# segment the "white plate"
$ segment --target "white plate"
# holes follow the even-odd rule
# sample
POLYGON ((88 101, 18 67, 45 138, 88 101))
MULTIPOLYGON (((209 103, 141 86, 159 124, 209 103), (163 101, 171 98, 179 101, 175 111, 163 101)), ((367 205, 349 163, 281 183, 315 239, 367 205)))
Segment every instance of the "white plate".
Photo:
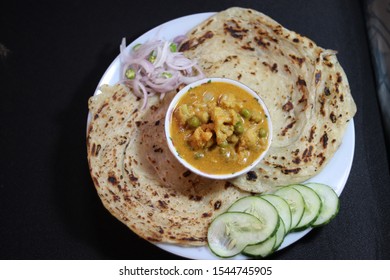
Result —
MULTIPOLYGON (((354 122, 351 120, 345 133, 341 146, 320 174, 310 179, 309 181, 323 183, 332 186, 338 195, 340 195, 345 185, 351 169, 354 154, 355 140, 354 122)), ((170 40, 179 35, 183 35, 215 13, 201 13, 183 17, 169 21, 147 32, 131 43, 128 47, 129 48, 139 43, 143 43, 149 39, 156 37, 160 39, 170 40)), ((179 256, 192 259, 219 259, 215 255, 211 253, 207 246, 201 247, 184 247, 168 244, 160 244, 154 244, 164 250, 179 256)), ((107 84, 114 85, 120 80, 120 62, 118 56, 111 64, 106 71, 98 84, 95 94, 99 94, 99 87, 103 84, 107 84)), ((308 233, 310 229, 300 232, 288 234, 279 249, 280 250, 290 245, 298 240, 308 233)), ((242 259, 247 257, 240 255, 234 258, 242 259)), ((120 42, 118 40, 118 51, 120 42)))

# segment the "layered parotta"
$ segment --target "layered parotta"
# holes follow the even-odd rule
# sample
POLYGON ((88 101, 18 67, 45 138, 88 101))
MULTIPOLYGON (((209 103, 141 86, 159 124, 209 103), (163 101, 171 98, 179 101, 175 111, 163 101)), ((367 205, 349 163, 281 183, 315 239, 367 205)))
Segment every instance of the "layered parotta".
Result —
POLYGON ((276 186, 302 182, 319 173, 331 158, 340 145, 349 120, 353 117, 356 111, 356 106, 351 95, 347 78, 337 59, 335 51, 323 49, 307 38, 285 28, 267 16, 252 9, 231 8, 213 16, 189 32, 187 41, 183 43, 180 50, 189 58, 196 59, 208 77, 224 77, 238 80, 255 90, 264 101, 269 109, 273 126, 273 142, 267 156, 255 169, 245 176, 232 180, 235 185, 245 190, 257 192, 269 191, 276 186))
POLYGON ((163 122, 155 120, 158 109, 153 103, 157 99, 151 99, 147 110, 140 111, 142 100, 138 100, 128 89, 121 85, 112 87, 103 86, 100 94, 91 98, 89 104, 91 119, 88 129, 87 141, 88 157, 91 175, 98 193, 105 207, 117 218, 144 239, 155 242, 165 242, 186 245, 202 245, 206 243, 207 228, 210 222, 215 216, 225 211, 236 200, 246 194, 227 182, 207 180, 192 174, 180 166, 174 157, 167 153, 168 158, 164 158, 164 164, 174 167, 174 172, 167 174, 166 181, 161 181, 155 170, 157 163, 153 160, 161 160, 160 156, 168 150, 162 130, 163 122), (147 154, 153 154, 156 159, 152 158, 147 154))

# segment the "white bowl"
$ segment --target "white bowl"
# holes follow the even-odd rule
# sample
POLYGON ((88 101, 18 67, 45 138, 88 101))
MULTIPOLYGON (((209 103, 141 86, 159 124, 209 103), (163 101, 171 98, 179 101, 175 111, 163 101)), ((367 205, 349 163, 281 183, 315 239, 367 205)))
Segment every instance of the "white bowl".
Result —
POLYGON ((235 80, 224 78, 206 78, 189 84, 179 91, 172 100, 168 108, 165 119, 165 134, 167 142, 169 148, 172 153, 180 163, 191 171, 201 176, 206 177, 212 179, 228 179, 236 177, 246 173, 253 169, 264 157, 268 151, 272 140, 272 124, 269 112, 265 104, 255 91, 254 91, 247 86, 235 80), (179 156, 177 151, 172 141, 170 125, 171 123, 173 113, 175 108, 181 97, 187 93, 190 89, 209 82, 221 82, 231 84, 236 86, 244 90, 254 97, 262 107, 267 118, 269 134, 268 139, 267 148, 261 153, 259 157, 246 167, 234 173, 222 174, 214 174, 206 173, 198 169, 179 156))

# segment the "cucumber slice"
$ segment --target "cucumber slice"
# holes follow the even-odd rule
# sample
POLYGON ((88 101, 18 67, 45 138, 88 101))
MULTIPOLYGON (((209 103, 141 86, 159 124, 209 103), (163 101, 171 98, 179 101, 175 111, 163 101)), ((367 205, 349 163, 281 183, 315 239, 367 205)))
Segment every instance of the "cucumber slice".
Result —
POLYGON ((280 247, 283 242, 286 235, 286 231, 284 223, 282 219, 281 218, 279 227, 275 235, 276 239, 275 244, 273 250, 274 251, 275 251, 280 247))
POLYGON ((263 258, 269 255, 278 249, 282 243, 284 239, 285 235, 285 227, 283 221, 280 219, 279 227, 274 235, 265 241, 259 244, 247 246, 242 252, 245 255, 258 258, 259 257, 263 258))
POLYGON ((261 240, 259 240, 259 243, 264 241, 271 237, 275 233, 278 228, 279 224, 279 217, 278 213, 276 209, 272 204, 258 196, 249 196, 242 198, 233 203, 227 211, 230 212, 242 212, 250 214, 254 216, 260 220, 262 227, 259 231, 259 235, 261 235, 261 240))
POLYGON ((290 231, 296 228, 296 227, 299 223, 304 213, 305 207, 305 203, 303 198, 299 191, 289 186, 288 186, 281 188, 274 193, 276 195, 281 197, 286 200, 290 208, 292 216, 292 220, 290 228, 290 231))
POLYGON ((290 208, 288 204, 285 199, 282 198, 282 197, 271 194, 264 194, 259 196, 269 202, 277 209, 278 213, 284 224, 285 232, 286 235, 290 230, 292 217, 290 208))
POLYGON ((261 242, 264 238, 262 231, 263 227, 264 227, 262 222, 254 216, 250 214, 241 212, 225 212, 214 219, 209 226, 207 238, 210 250, 219 257, 231 257, 238 254, 248 245, 252 245, 261 242))
POLYGON ((322 208, 317 219, 316 219, 312 225, 313 227, 322 226, 330 222, 337 214, 339 210, 339 198, 333 189, 329 186, 324 184, 316 183, 307 183, 303 185, 305 185, 313 190, 317 193, 320 198, 322 202, 322 208))
POLYGON ((320 198, 316 192, 312 189, 304 185, 297 184, 295 185, 291 185, 291 188, 292 187, 300 192, 305 202, 305 210, 301 220, 294 230, 295 231, 299 231, 303 230, 307 228, 318 218, 320 211, 322 207, 322 203, 320 198))
POLYGON ((250 245, 245 248, 242 252, 243 254, 248 256, 257 258, 259 257, 263 258, 271 254, 274 250, 274 249, 276 242, 276 238, 277 240, 276 234, 275 234, 264 242, 261 243, 256 245, 250 245))

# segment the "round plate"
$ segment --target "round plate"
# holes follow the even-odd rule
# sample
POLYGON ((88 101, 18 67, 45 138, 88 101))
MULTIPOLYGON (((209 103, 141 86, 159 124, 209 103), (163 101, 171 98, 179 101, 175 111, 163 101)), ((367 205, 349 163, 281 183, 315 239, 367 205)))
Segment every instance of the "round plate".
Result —
MULTIPOLYGON (((353 159, 355 144, 355 139, 354 122, 351 120, 345 132, 342 144, 323 170, 309 181, 323 183, 332 186, 337 194, 340 195, 345 185, 351 169, 353 159)), ((138 43, 143 43, 149 39, 156 38, 167 40, 171 40, 177 36, 186 34, 190 30, 214 14, 212 12, 191 15, 172 20, 150 30, 131 43, 127 48, 131 48, 138 43)), ((220 259, 212 253, 207 246, 199 247, 185 247, 169 244, 154 243, 155 245, 164 250, 179 256, 191 259, 220 259)), ((94 94, 99 94, 99 87, 104 84, 115 85, 120 79, 120 61, 118 55, 105 72, 100 81, 94 94)), ((284 241, 279 249, 280 250, 295 242, 308 233, 311 229, 307 229, 301 232, 290 233, 286 236, 284 241)), ((244 259, 248 257, 242 255, 238 255, 234 259, 244 259)))

